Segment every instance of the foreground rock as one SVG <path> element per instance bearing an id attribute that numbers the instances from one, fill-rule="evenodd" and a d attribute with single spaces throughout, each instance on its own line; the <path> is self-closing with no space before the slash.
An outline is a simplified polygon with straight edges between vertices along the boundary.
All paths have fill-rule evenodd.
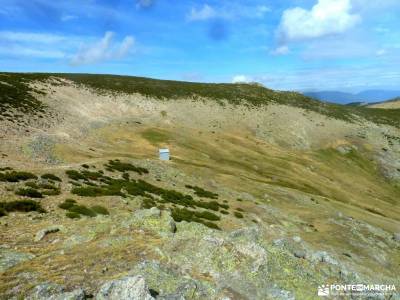
<path id="1" fill-rule="evenodd" d="M 20 263 L 31 259 L 34 258 L 34 255 L 26 253 L 23 253 L 12 250 L 4 249 L 0 249 L 0 272 L 2 272 Z"/>
<path id="2" fill-rule="evenodd" d="M 144 278 L 141 276 L 131 276 L 120 279 L 111 281 L 104 284 L 96 296 L 96 300 L 133 300 L 131 299 L 140 300 L 152 300 L 156 299 L 152 297 L 146 283 Z"/>
<path id="3" fill-rule="evenodd" d="M 64 287 L 59 285 L 45 283 L 35 287 L 29 296 L 24 299 L 31 300 L 82 300 L 86 299 L 85 292 L 80 288 L 69 292 L 65 291 Z"/>

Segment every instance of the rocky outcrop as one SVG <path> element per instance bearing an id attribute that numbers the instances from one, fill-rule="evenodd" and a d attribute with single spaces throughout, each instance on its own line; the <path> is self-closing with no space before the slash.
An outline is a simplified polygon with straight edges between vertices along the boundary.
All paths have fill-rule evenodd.
<path id="1" fill-rule="evenodd" d="M 31 293 L 24 299 L 29 300 L 82 300 L 86 299 L 85 292 L 79 288 L 72 291 L 66 291 L 64 287 L 60 285 L 54 284 L 45 283 L 35 287 Z"/>
<path id="2" fill-rule="evenodd" d="M 27 253 L 23 253 L 12 250 L 6 249 L 1 249 L 0 247 L 0 272 L 2 272 L 20 263 L 34 258 L 34 255 Z"/>
<path id="3" fill-rule="evenodd" d="M 51 226 L 51 227 L 43 229 L 37 232 L 34 239 L 35 242 L 41 241 L 46 235 L 51 233 L 55 233 L 61 230 L 61 227 L 59 226 Z"/>
<path id="4" fill-rule="evenodd" d="M 139 276 L 131 276 L 107 282 L 102 286 L 96 296 L 95 300 L 133 300 L 131 299 L 140 300 L 152 300 L 156 299 L 152 297 L 146 283 L 144 277 L 137 275 Z"/>

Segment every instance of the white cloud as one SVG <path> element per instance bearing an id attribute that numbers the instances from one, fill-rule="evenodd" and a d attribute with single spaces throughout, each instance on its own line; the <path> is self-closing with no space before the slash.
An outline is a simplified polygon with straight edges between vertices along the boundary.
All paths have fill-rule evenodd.
<path id="1" fill-rule="evenodd" d="M 31 48 L 26 47 L 17 45 L 9 45 L 5 46 L 0 46 L 0 55 L 16 57 L 38 58 L 49 59 L 61 59 L 65 57 L 65 53 L 62 51 L 56 49 L 54 50 L 49 49 Z"/>
<path id="2" fill-rule="evenodd" d="M 278 47 L 272 51 L 270 53 L 274 55 L 286 55 L 290 53 L 290 50 L 288 46 L 281 46 L 279 47 Z"/>
<path id="3" fill-rule="evenodd" d="M 123 41 L 119 44 L 113 45 L 114 32 L 107 31 L 102 39 L 98 42 L 92 45 L 81 46 L 81 48 L 76 55 L 72 57 L 70 63 L 74 66 L 97 63 L 102 61 L 114 59 L 120 59 L 127 55 L 131 49 L 135 42 L 133 37 L 129 36 L 125 37 Z"/>
<path id="4" fill-rule="evenodd" d="M 139 8 L 147 8 L 151 7 L 154 3 L 156 1 L 152 0 L 137 0 L 137 2 L 136 7 Z"/>
<path id="5" fill-rule="evenodd" d="M 217 17 L 217 13 L 216 13 L 215 9 L 210 6 L 206 4 L 200 9 L 192 8 L 190 13 L 188 14 L 187 19 L 187 20 L 192 21 L 201 21 L 211 19 Z"/>
<path id="6" fill-rule="evenodd" d="M 61 17 L 61 21 L 63 22 L 67 22 L 72 20 L 77 19 L 77 16 L 71 15 L 64 15 Z"/>
<path id="7" fill-rule="evenodd" d="M 45 44 L 51 44 L 58 43 L 64 41 L 67 37 L 52 34 L 42 33 L 19 32 L 9 31 L 0 31 L 0 41 L 19 42 L 29 42 Z"/>
<path id="8" fill-rule="evenodd" d="M 383 56 L 388 52 L 384 49 L 380 49 L 376 51 L 376 55 L 379 56 Z"/>
<path id="9" fill-rule="evenodd" d="M 217 7 L 213 7 L 205 3 L 202 7 L 195 8 L 193 7 L 190 12 L 185 18 L 189 21 L 204 21 L 217 18 L 222 19 L 228 20 L 232 20 L 242 18 L 254 19 L 255 18 L 261 18 L 265 16 L 265 14 L 271 11 L 270 7 L 263 5 L 255 6 L 251 6 L 234 3 L 229 3 L 229 4 Z"/>
<path id="10" fill-rule="evenodd" d="M 287 42 L 299 40 L 303 40 L 317 38 L 333 34 L 343 33 L 354 26 L 361 21 L 361 16 L 351 12 L 352 8 L 350 0 L 319 0 L 310 10 L 308 10 L 298 7 L 288 9 L 284 11 L 278 31 L 283 42 Z"/>
<path id="11" fill-rule="evenodd" d="M 252 79 L 250 77 L 243 75 L 237 75 L 232 78 L 232 83 L 247 83 L 252 82 Z"/>

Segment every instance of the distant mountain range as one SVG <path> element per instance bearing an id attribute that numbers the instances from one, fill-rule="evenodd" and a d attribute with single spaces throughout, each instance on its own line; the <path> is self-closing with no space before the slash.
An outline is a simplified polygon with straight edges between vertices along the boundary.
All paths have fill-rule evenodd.
<path id="1" fill-rule="evenodd" d="M 303 92 L 304 95 L 323 101 L 331 102 L 336 103 L 342 104 L 357 103 L 363 103 L 380 102 L 390 100 L 400 96 L 400 90 L 367 90 L 355 94 L 337 91 L 325 91 L 307 92 Z"/>

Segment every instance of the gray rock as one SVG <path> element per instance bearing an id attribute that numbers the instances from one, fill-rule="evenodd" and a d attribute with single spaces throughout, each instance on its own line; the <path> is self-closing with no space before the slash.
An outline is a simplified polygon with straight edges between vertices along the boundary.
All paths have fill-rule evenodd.
<path id="1" fill-rule="evenodd" d="M 306 257 L 306 253 L 304 251 L 300 250 L 295 250 L 293 253 L 295 257 L 305 259 Z"/>
<path id="2" fill-rule="evenodd" d="M 25 253 L 17 252 L 13 250 L 4 249 L 0 249 L 0 272 L 2 272 L 22 262 L 33 259 L 35 256 L 31 254 Z"/>
<path id="3" fill-rule="evenodd" d="M 138 218 L 148 218 L 155 217 L 157 218 L 161 216 L 161 211 L 156 207 L 152 207 L 151 209 L 139 210 L 135 212 L 135 217 Z"/>
<path id="4" fill-rule="evenodd" d="M 398 233 L 394 233 L 393 238 L 394 241 L 399 242 L 400 242 L 400 232 Z"/>
<path id="5" fill-rule="evenodd" d="M 298 243 L 302 241 L 301 237 L 298 236 L 294 236 L 293 238 L 293 242 L 294 240 L 297 244 Z"/>
<path id="6" fill-rule="evenodd" d="M 104 284 L 100 289 L 96 296 L 96 300 L 152 300 L 154 299 L 151 295 L 144 278 L 139 275 L 137 276 L 129 276 L 124 278 L 111 281 Z"/>
<path id="7" fill-rule="evenodd" d="M 315 262 L 321 262 L 328 263 L 334 265 L 338 265 L 338 262 L 333 258 L 325 251 L 317 251 L 311 255 L 311 260 Z"/>
<path id="8" fill-rule="evenodd" d="M 67 292 L 63 286 L 55 284 L 44 283 L 39 285 L 34 288 L 30 295 L 25 298 L 28 300 L 85 300 L 85 293 L 81 288 L 68 292 Z"/>
<path id="9" fill-rule="evenodd" d="M 34 241 L 37 242 L 43 239 L 46 235 L 51 233 L 55 233 L 61 230 L 61 227 L 57 226 L 51 226 L 51 227 L 43 229 L 37 232 L 35 236 Z"/>

